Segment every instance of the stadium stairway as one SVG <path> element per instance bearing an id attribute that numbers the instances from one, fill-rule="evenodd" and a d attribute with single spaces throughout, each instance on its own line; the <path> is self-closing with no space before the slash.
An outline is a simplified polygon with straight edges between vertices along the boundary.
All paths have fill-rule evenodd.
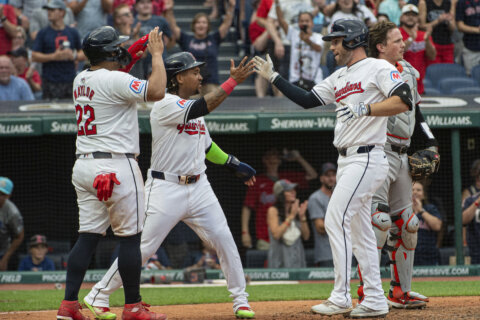
<path id="1" fill-rule="evenodd" d="M 228 79 L 230 72 L 230 59 L 234 59 L 236 65 L 240 62 L 242 57 L 239 57 L 239 48 L 237 44 L 237 29 L 234 22 L 225 40 L 220 45 L 218 61 L 219 69 L 219 78 L 221 83 Z M 191 22 L 196 13 L 203 12 L 210 15 L 211 8 L 202 6 L 203 1 L 185 0 L 175 0 L 174 14 L 178 25 L 185 32 L 191 33 Z M 235 88 L 231 95 L 234 96 L 255 96 L 254 77 L 250 76 L 247 80 Z M 211 31 L 216 31 L 221 23 L 221 17 L 212 21 L 211 22 Z M 177 44 L 167 52 L 171 54 L 182 51 Z"/>

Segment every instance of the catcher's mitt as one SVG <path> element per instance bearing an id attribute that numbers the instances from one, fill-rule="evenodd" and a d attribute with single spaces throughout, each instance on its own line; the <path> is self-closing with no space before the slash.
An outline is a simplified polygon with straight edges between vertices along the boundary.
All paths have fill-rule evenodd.
<path id="1" fill-rule="evenodd" d="M 432 147 L 427 149 L 416 151 L 413 155 L 408 157 L 409 158 L 410 172 L 412 179 L 415 181 L 421 180 L 425 178 L 438 171 L 440 162 L 440 156 L 438 152 L 436 147 Z"/>

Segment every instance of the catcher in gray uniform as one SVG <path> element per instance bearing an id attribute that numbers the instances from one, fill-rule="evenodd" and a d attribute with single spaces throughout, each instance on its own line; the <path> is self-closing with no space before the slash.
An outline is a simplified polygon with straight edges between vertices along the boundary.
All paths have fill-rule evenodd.
<path id="1" fill-rule="evenodd" d="M 402 60 L 405 46 L 400 32 L 397 26 L 391 22 L 380 22 L 370 30 L 369 45 L 369 52 L 372 57 L 386 60 L 396 66 L 403 80 L 410 86 L 412 95 L 416 106 L 413 110 L 389 117 L 387 129 L 387 141 L 385 145 L 385 151 L 390 167 L 388 175 L 382 186 L 376 191 L 372 201 L 372 224 L 377 240 L 380 261 L 382 247 L 387 250 L 392 267 L 390 289 L 387 299 L 389 305 L 395 308 L 424 308 L 429 299 L 418 293 L 411 291 L 411 285 L 415 247 L 417 243 L 417 231 L 419 227 L 419 221 L 412 209 L 412 181 L 423 179 L 438 170 L 439 163 L 438 144 L 419 109 L 420 96 L 417 90 L 417 80 L 419 73 L 407 62 Z M 406 155 L 412 139 L 423 139 L 424 149 L 415 152 L 410 158 Z M 358 268 L 361 282 L 358 290 L 359 300 L 363 300 L 363 285 L 360 270 Z"/>

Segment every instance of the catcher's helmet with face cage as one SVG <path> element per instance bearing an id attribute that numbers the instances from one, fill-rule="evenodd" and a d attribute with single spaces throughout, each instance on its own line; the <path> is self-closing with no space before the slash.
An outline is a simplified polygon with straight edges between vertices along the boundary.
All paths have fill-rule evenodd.
<path id="1" fill-rule="evenodd" d="M 205 62 L 198 62 L 190 52 L 181 52 L 172 55 L 165 59 L 165 62 L 164 62 L 167 75 L 167 85 L 173 77 L 179 73 L 197 67 L 199 67 L 205 64 Z"/>
<path id="2" fill-rule="evenodd" d="M 346 49 L 351 50 L 361 46 L 366 47 L 368 46 L 368 29 L 364 23 L 359 20 L 355 20 L 339 19 L 334 22 L 331 29 L 330 33 L 323 37 L 323 41 L 330 41 L 335 38 L 344 37 L 342 44 Z"/>
<path id="3" fill-rule="evenodd" d="M 91 65 L 95 65 L 103 61 L 116 61 L 123 65 L 128 65 L 132 58 L 129 52 L 124 48 L 119 45 L 128 40 L 129 36 L 120 36 L 118 32 L 113 28 L 109 26 L 103 26 L 93 30 L 84 38 L 82 47 L 85 54 L 89 60 Z"/>

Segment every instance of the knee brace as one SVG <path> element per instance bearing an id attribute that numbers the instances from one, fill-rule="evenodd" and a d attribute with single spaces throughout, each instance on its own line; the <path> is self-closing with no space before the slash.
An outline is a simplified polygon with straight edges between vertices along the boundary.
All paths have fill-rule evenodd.
<path id="1" fill-rule="evenodd" d="M 387 237 L 388 231 L 391 227 L 392 223 L 391 219 L 388 213 L 390 210 L 388 206 L 384 204 L 379 203 L 373 211 L 372 216 L 372 223 L 376 238 L 377 242 L 377 247 L 380 251 L 384 247 Z"/>

